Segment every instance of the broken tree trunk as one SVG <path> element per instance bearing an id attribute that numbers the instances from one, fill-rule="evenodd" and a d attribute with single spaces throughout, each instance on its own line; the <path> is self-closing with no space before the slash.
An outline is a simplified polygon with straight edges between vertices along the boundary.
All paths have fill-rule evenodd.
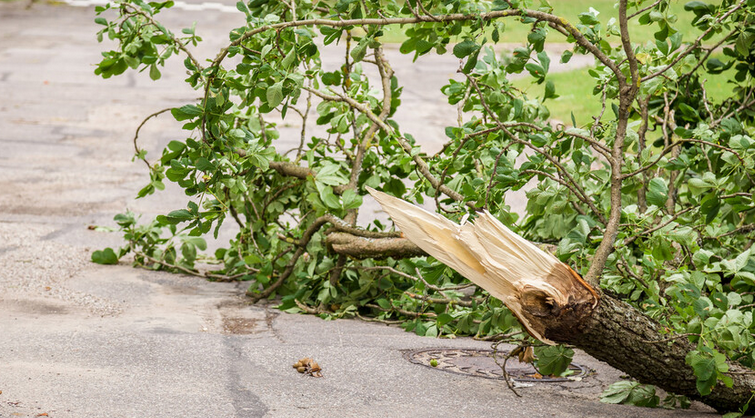
<path id="1" fill-rule="evenodd" d="M 598 304 L 591 314 L 582 318 L 577 329 L 565 329 L 553 328 L 554 339 L 559 342 L 572 344 L 594 357 L 607 363 L 616 368 L 625 372 L 642 383 L 653 384 L 669 392 L 686 396 L 700 401 L 720 411 L 735 411 L 749 401 L 755 389 L 755 377 L 751 370 L 729 361 L 729 375 L 735 381 L 731 388 L 726 387 L 719 381 L 710 394 L 702 397 L 696 389 L 696 378 L 691 367 L 685 363 L 686 355 L 696 347 L 685 337 L 669 338 L 674 336 L 663 332 L 662 326 L 630 305 L 607 295 L 603 294 Z"/>
<path id="2" fill-rule="evenodd" d="M 593 289 L 572 269 L 511 231 L 488 213 L 481 213 L 474 224 L 458 225 L 437 214 L 429 212 L 394 197 L 369 189 L 371 193 L 391 217 L 408 239 L 426 252 L 457 271 L 504 302 L 531 335 L 547 343 L 568 343 L 628 374 L 642 383 L 653 384 L 667 391 L 701 401 L 720 411 L 735 411 L 749 401 L 755 390 L 753 371 L 734 363 L 729 364 L 729 374 L 734 383 L 730 389 L 719 382 L 708 396 L 701 396 L 697 390 L 696 378 L 691 367 L 685 363 L 685 357 L 696 347 L 685 337 L 675 338 L 664 331 L 662 326 L 630 305 Z"/>

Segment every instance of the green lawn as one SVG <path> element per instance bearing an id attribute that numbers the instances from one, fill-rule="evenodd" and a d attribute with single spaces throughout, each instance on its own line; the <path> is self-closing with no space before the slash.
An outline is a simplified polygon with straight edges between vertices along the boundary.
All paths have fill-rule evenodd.
<path id="1" fill-rule="evenodd" d="M 600 97 L 591 95 L 594 84 L 592 77 L 588 74 L 588 67 L 567 72 L 549 74 L 548 79 L 554 82 L 559 98 L 548 100 L 546 104 L 551 113 L 551 118 L 571 125 L 571 112 L 575 116 L 578 126 L 582 126 L 592 120 L 591 116 L 599 114 L 601 109 Z M 530 96 L 542 97 L 545 85 L 533 84 L 528 76 L 514 81 L 513 84 L 524 91 Z"/>
<path id="2" fill-rule="evenodd" d="M 579 23 L 578 14 L 589 11 L 590 6 L 601 13 L 597 16 L 604 25 L 612 17 L 618 18 L 618 10 L 614 7 L 616 0 L 592 0 L 588 1 L 576 0 L 551 0 L 550 3 L 554 9 L 553 14 L 567 18 L 569 22 L 575 25 Z M 671 1 L 669 13 L 677 15 L 678 19 L 675 25 L 683 35 L 683 41 L 691 41 L 701 33 L 690 25 L 693 16 L 691 12 L 684 11 L 684 6 L 689 0 Z M 513 18 L 504 19 L 506 26 L 506 31 L 501 37 L 500 42 L 511 43 L 524 43 L 532 25 L 525 25 L 518 22 Z M 630 35 L 634 42 L 645 42 L 653 39 L 653 33 L 648 26 L 642 26 L 637 23 L 637 17 L 630 22 Z M 389 28 L 384 38 L 385 41 L 400 43 L 405 39 L 403 33 L 404 29 L 394 26 Z M 565 42 L 564 37 L 553 30 L 548 42 Z M 618 38 L 611 42 L 619 43 Z M 645 1 L 649 5 L 651 1 Z"/>
<path id="3" fill-rule="evenodd" d="M 578 126 L 583 126 L 592 120 L 591 116 L 597 116 L 601 109 L 600 96 L 591 95 L 595 83 L 588 73 L 588 67 L 567 72 L 549 74 L 547 78 L 555 83 L 556 92 L 560 97 L 549 100 L 545 103 L 551 112 L 551 118 L 561 121 L 571 125 L 571 113 L 573 113 Z M 705 86 L 709 99 L 717 103 L 732 95 L 732 85 L 726 82 L 730 78 L 730 74 L 725 73 L 718 75 L 708 75 Z M 529 96 L 542 97 L 544 90 L 544 84 L 540 85 L 532 84 L 530 78 L 526 77 L 514 81 L 515 86 L 525 91 Z M 606 114 L 609 118 L 613 118 L 611 110 L 607 109 Z"/>

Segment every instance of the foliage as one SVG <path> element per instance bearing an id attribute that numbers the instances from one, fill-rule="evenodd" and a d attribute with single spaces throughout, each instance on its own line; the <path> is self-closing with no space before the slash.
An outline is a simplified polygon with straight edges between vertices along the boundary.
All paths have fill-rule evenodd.
<path id="1" fill-rule="evenodd" d="M 755 53 L 754 1 L 688 2 L 682 11 L 698 35 L 688 37 L 675 26 L 679 20 L 667 1 L 618 1 L 618 18 L 607 19 L 593 10 L 584 10 L 573 24 L 551 13 L 549 3 L 520 0 L 335 1 L 331 2 L 256 0 L 236 4 L 247 23 L 230 31 L 230 41 L 213 60 L 203 64 L 192 55 L 191 46 L 202 40 L 191 27 L 176 35 L 154 18 L 174 3 L 131 0 L 98 7 L 99 37 L 115 41 L 116 48 L 105 53 L 95 72 L 106 79 L 134 68 L 157 80 L 167 58 L 183 54 L 189 84 L 200 92 L 201 100 L 170 110 L 174 119 L 183 122 L 189 138 L 171 141 L 157 160 L 150 163 L 142 149 L 135 155 L 149 166 L 150 181 L 138 197 L 163 189 L 165 180 L 178 184 L 188 195 L 187 205 L 140 226 L 132 213 L 116 217 L 128 245 L 93 254 L 94 262 L 110 262 L 131 252 L 136 265 L 198 274 L 197 251 L 205 248 L 204 234 L 216 234 L 225 221 L 237 224 L 238 236 L 214 254 L 223 267 L 205 275 L 215 280 L 249 280 L 248 295 L 254 299 L 280 297 L 280 310 L 318 314 L 323 317 L 370 316 L 382 321 L 401 320 L 405 329 L 427 336 L 470 334 L 482 338 L 523 337 L 516 320 L 504 306 L 435 260 L 404 251 L 400 236 L 377 220 L 362 229 L 356 223 L 367 185 L 421 203 L 431 199 L 442 214 L 457 221 L 484 208 L 530 240 L 555 244 L 557 256 L 603 290 L 627 300 L 674 332 L 687 334 L 699 347 L 687 358 L 697 377 L 700 394 L 708 393 L 718 381 L 728 385 L 724 358 L 752 367 L 755 362 L 752 313 L 755 291 L 755 261 L 751 248 L 755 226 L 755 141 L 753 137 Z M 433 52 L 462 60 L 460 76 L 441 89 L 461 115 L 456 125 L 446 127 L 447 143 L 439 153 L 430 156 L 392 118 L 401 102 L 402 88 L 383 52 L 381 38 L 388 25 L 404 29 L 401 52 L 416 57 Z M 559 58 L 566 63 L 575 53 L 595 56 L 592 93 L 602 104 L 591 120 L 552 125 L 548 106 L 561 88 L 549 76 L 551 60 L 543 44 L 558 37 L 572 45 Z M 507 31 L 504 21 L 527 26 L 526 44 L 509 55 L 497 55 L 491 47 Z M 289 151 L 277 148 L 280 132 L 270 119 L 274 114 L 302 127 L 299 146 Z M 605 397 L 657 404 L 657 397 L 642 386 L 623 385 Z M 506 206 L 506 191 L 523 189 L 529 182 L 527 214 L 521 219 Z M 705 81 L 713 77 L 727 77 L 733 94 L 722 99 L 709 97 Z M 520 91 L 508 77 L 527 73 L 538 87 L 536 97 Z M 342 48 L 343 64 L 330 68 L 319 58 L 323 47 Z M 628 22 L 654 35 L 652 41 L 633 45 Z"/>
<path id="2" fill-rule="evenodd" d="M 686 397 L 672 394 L 666 395 L 662 401 L 656 393 L 656 388 L 651 385 L 644 385 L 634 381 L 618 381 L 609 386 L 602 394 L 600 400 L 605 403 L 618 404 L 625 404 L 649 408 L 662 407 L 668 409 L 675 409 L 677 408 L 686 409 L 690 407 L 690 401 Z"/>
<path id="3" fill-rule="evenodd" d="M 650 385 L 643 385 L 634 381 L 618 381 L 611 385 L 601 396 L 601 402 L 617 404 L 627 404 L 645 407 L 657 407 L 660 402 L 660 398 L 656 394 L 656 388 Z"/>
<path id="4" fill-rule="evenodd" d="M 541 375 L 548 376 L 546 375 L 561 376 L 566 375 L 574 354 L 573 350 L 562 345 L 555 346 L 539 346 L 535 348 L 535 354 L 537 358 L 536 366 Z"/>

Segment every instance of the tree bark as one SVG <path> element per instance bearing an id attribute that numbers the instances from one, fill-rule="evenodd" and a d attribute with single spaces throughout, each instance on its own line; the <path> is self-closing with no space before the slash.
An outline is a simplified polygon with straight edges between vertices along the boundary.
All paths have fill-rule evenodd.
<path id="1" fill-rule="evenodd" d="M 685 363 L 686 355 L 696 347 L 685 337 L 669 340 L 670 334 L 661 332 L 662 326 L 630 305 L 603 293 L 598 304 L 592 313 L 581 319 L 576 327 L 571 324 L 560 328 L 557 323 L 552 323 L 546 335 L 555 341 L 572 344 L 594 357 L 624 372 L 643 383 L 655 385 L 669 392 L 686 396 L 691 399 L 696 399 L 720 411 L 735 411 L 749 401 L 755 389 L 755 377 L 750 370 L 731 362 L 729 375 L 734 381 L 733 387 L 729 388 L 719 382 L 708 396 L 701 396 L 696 388 L 696 378 L 691 367 Z"/>
<path id="2" fill-rule="evenodd" d="M 384 259 L 389 257 L 398 258 L 404 258 L 420 256 L 426 256 L 426 253 L 406 238 L 366 238 L 343 232 L 335 232 L 329 234 L 326 239 L 326 244 L 330 251 L 340 255 L 346 255 L 358 259 L 365 259 L 369 258 L 378 259 Z"/>

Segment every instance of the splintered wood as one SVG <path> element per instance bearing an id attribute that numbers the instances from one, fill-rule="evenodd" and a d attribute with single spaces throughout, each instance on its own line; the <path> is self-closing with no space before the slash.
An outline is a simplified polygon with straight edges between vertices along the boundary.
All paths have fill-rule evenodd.
<path id="1" fill-rule="evenodd" d="M 568 340 L 580 331 L 582 320 L 590 315 L 598 304 L 600 297 L 581 277 L 568 266 L 510 230 L 487 211 L 479 212 L 473 223 L 457 224 L 436 213 L 429 212 L 395 197 L 367 188 L 407 238 L 423 250 L 501 300 L 516 316 L 527 331 L 534 337 L 548 344 Z"/>

